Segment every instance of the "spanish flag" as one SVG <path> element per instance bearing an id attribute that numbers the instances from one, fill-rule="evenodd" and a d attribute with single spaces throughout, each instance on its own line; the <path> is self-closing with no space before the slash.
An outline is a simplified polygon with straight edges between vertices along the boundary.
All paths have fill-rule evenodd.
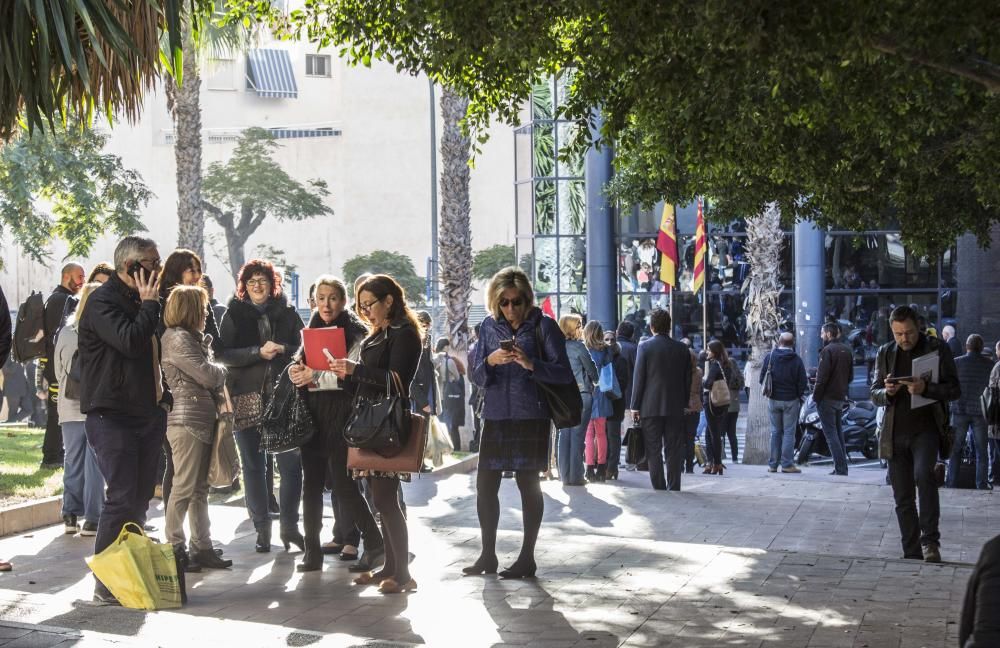
<path id="1" fill-rule="evenodd" d="M 677 251 L 675 211 L 673 205 L 665 203 L 664 205 L 660 228 L 658 234 L 656 247 L 661 252 L 660 278 L 662 282 L 672 288 L 676 287 L 676 275 L 678 255 Z"/>
<path id="2" fill-rule="evenodd" d="M 703 285 L 705 280 L 706 254 L 707 243 L 703 207 L 703 203 L 700 198 L 697 203 L 697 217 L 695 239 L 695 249 L 694 268 L 692 286 L 692 292 L 698 292 Z"/>

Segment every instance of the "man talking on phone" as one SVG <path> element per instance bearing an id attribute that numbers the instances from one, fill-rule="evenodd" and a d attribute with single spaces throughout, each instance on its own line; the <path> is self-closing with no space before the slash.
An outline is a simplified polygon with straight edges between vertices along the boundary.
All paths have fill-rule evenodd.
<path id="1" fill-rule="evenodd" d="M 948 432 L 948 402 L 960 398 L 961 392 L 955 363 L 948 345 L 919 331 L 917 313 L 911 307 L 901 306 L 891 312 L 889 322 L 894 339 L 881 347 L 877 356 L 876 371 L 871 387 L 871 397 L 876 406 L 886 406 L 879 449 L 880 457 L 888 460 L 890 476 L 905 559 L 941 562 L 939 524 L 940 516 L 938 486 L 934 471 L 937 458 Z M 912 374 L 913 360 L 929 354 L 936 354 L 938 359 L 938 377 L 936 383 Z M 916 395 L 935 402 L 914 406 L 913 399 Z"/>
<path id="2" fill-rule="evenodd" d="M 114 260 L 116 273 L 90 296 L 79 325 L 79 355 L 81 371 L 81 410 L 86 416 L 86 436 L 96 455 L 99 468 L 108 486 L 95 540 L 95 555 L 112 544 L 125 524 L 131 522 L 143 527 L 149 502 L 153 494 L 158 456 L 165 436 L 167 410 L 172 406 L 172 398 L 162 379 L 159 342 L 156 333 L 161 307 L 159 295 L 161 261 L 156 245 L 152 240 L 133 236 L 122 240 L 115 249 Z M 93 598 L 99 603 L 116 604 L 116 600 L 104 584 L 97 581 Z"/>

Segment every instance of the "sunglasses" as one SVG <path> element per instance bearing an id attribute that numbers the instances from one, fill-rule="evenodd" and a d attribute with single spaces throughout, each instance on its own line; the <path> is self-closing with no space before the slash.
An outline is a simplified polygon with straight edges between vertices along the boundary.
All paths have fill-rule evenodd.
<path id="1" fill-rule="evenodd" d="M 505 308 L 509 306 L 520 307 L 524 304 L 524 300 L 520 298 L 509 299 L 505 298 L 501 298 L 498 303 L 501 308 Z"/>

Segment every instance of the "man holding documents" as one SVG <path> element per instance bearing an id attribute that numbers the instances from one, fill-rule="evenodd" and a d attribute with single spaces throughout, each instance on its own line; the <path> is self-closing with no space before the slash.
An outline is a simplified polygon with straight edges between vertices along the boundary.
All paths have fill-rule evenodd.
<path id="1" fill-rule="evenodd" d="M 872 401 L 877 405 L 886 407 L 880 446 L 880 456 L 888 460 L 892 487 L 905 558 L 941 562 L 940 548 L 938 486 L 934 473 L 934 466 L 947 433 L 948 417 L 947 402 L 960 398 L 961 392 L 954 360 L 946 344 L 919 332 L 916 312 L 903 305 L 893 310 L 889 319 L 894 340 L 879 348 L 871 393 Z"/>

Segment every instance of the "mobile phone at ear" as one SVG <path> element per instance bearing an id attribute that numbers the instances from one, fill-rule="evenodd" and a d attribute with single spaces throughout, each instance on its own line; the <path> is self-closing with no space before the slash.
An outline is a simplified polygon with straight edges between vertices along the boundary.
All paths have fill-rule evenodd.
<path id="1" fill-rule="evenodd" d="M 127 274 L 133 278 L 133 279 L 137 278 L 138 272 L 142 268 L 141 264 L 137 261 L 133 261 L 127 268 Z"/>

